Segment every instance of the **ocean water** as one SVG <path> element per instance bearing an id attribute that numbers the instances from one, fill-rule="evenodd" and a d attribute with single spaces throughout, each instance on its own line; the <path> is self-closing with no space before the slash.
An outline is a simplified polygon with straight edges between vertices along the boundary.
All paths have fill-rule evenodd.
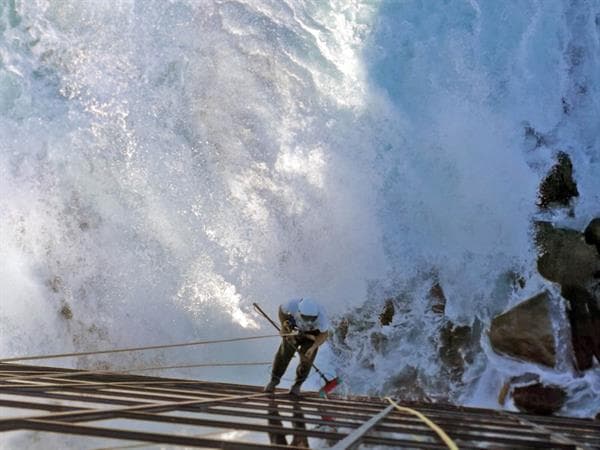
<path id="1" fill-rule="evenodd" d="M 6 357 L 147 345 L 272 333 L 269 325 L 251 309 L 255 301 L 274 316 L 278 304 L 290 297 L 309 296 L 322 300 L 333 317 L 411 286 L 415 306 L 423 297 L 425 275 L 434 271 L 447 297 L 446 316 L 456 324 L 486 323 L 496 313 L 549 285 L 536 274 L 531 223 L 540 214 L 535 207 L 537 188 L 559 149 L 570 153 L 580 194 L 570 215 L 560 210 L 545 215 L 561 225 L 582 229 L 600 211 L 599 56 L 600 2 L 594 1 L 313 1 L 135 1 L 1 0 L 0 9 L 0 354 Z M 43 361 L 73 367 L 140 367 L 161 364 L 271 360 L 277 339 L 212 347 Z M 408 331 L 392 361 L 373 361 L 378 375 L 367 375 L 323 348 L 318 364 L 347 375 L 347 390 L 380 389 L 395 368 L 414 363 L 434 371 L 438 362 L 428 351 L 429 329 L 426 322 Z M 501 375 L 521 371 L 495 355 L 485 347 L 461 396 L 463 403 L 489 405 L 496 396 Z M 568 408 L 571 415 L 590 415 L 600 384 L 597 367 L 582 379 L 565 372 L 544 374 L 577 385 L 578 399 Z M 268 379 L 268 366 L 250 368 L 181 370 L 164 374 L 262 384 Z M 516 297 L 505 287 L 507 272 L 520 273 L 528 287 Z"/>

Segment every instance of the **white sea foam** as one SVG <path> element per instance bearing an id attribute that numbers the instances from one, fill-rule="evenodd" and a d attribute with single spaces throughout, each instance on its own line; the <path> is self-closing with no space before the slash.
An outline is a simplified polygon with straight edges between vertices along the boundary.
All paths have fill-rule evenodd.
<path id="1" fill-rule="evenodd" d="M 37 0 L 2 8 L 0 44 L 0 353 L 8 356 L 183 341 L 272 331 L 250 305 L 256 300 L 274 315 L 278 303 L 289 297 L 307 295 L 322 299 L 334 315 L 366 302 L 368 285 L 382 286 L 382 293 L 411 284 L 425 272 L 435 271 L 448 299 L 447 315 L 459 324 L 483 320 L 515 300 L 499 287 L 507 271 L 519 271 L 528 279 L 534 264 L 529 225 L 535 213 L 536 187 L 558 148 L 571 153 L 581 197 L 575 203 L 575 218 L 564 217 L 565 224 L 580 228 L 598 212 L 600 187 L 597 127 L 598 5 L 537 2 L 520 3 L 456 1 L 446 10 L 431 2 L 336 2 L 49 1 Z M 360 390 L 367 381 L 376 388 L 415 354 L 418 364 L 432 372 L 438 362 L 430 352 L 427 323 L 418 322 L 391 361 L 380 361 L 380 375 L 361 374 L 360 366 L 346 366 Z M 270 359 L 276 342 L 137 355 L 135 363 Z M 207 378 L 264 383 L 268 368 L 223 371 L 177 372 Z M 70 364 L 132 364 L 128 357 L 106 357 L 64 362 Z M 545 137 L 537 149 L 524 134 L 527 125 Z M 335 358 L 323 350 L 319 363 L 334 371 Z M 495 359 L 484 358 L 480 370 L 495 370 Z M 487 385 L 475 392 L 494 392 Z"/>

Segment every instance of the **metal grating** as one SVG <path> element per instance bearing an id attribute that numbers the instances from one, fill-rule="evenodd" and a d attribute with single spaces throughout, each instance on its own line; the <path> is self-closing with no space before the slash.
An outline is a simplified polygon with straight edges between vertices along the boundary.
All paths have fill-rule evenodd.
<path id="1" fill-rule="evenodd" d="M 360 397 L 344 398 L 336 396 L 325 399 L 309 392 L 297 400 L 282 390 L 274 394 L 262 394 L 262 387 L 104 372 L 100 373 L 39 366 L 0 363 L 0 443 L 6 431 L 28 430 L 121 440 L 124 446 L 115 448 L 131 448 L 131 442 L 168 444 L 190 447 L 249 450 L 271 448 L 299 449 L 304 448 L 368 448 L 372 446 L 400 449 L 443 449 L 448 448 L 434 432 L 415 416 L 396 411 L 388 402 L 374 398 Z M 440 426 L 461 449 L 489 448 L 501 449 L 600 449 L 600 422 L 595 420 L 530 415 L 438 404 L 405 403 L 401 405 L 418 410 Z"/>

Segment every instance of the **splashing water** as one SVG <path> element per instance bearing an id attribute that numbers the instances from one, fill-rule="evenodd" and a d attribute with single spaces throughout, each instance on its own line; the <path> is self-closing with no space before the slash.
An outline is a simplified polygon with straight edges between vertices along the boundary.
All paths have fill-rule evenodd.
<path id="1" fill-rule="evenodd" d="M 433 270 L 445 289 L 447 316 L 459 324 L 488 319 L 512 301 L 498 285 L 509 270 L 520 272 L 537 287 L 530 230 L 539 180 L 551 164 L 557 147 L 570 150 L 581 195 L 570 223 L 580 226 L 597 212 L 600 193 L 598 138 L 598 4 L 594 2 L 485 2 L 454 0 L 445 9 L 433 2 L 257 1 L 32 1 L 17 3 L 7 0 L 0 3 L 0 350 L 6 356 L 185 341 L 198 338 L 235 336 L 271 327 L 250 309 L 255 301 L 274 314 L 278 303 L 292 296 L 312 296 L 322 300 L 333 315 L 369 301 L 368 287 L 380 286 L 383 293 L 414 284 L 414 280 Z M 269 359 L 276 343 L 135 356 L 136 362 Z M 425 366 L 438 364 L 427 352 L 426 322 L 393 363 L 401 366 L 410 353 Z M 263 384 L 268 373 L 264 368 L 236 373 L 194 373 L 199 376 Z M 132 357 L 66 361 L 83 367 L 131 365 Z M 523 131 L 528 126 L 545 136 L 545 145 L 533 146 Z M 368 381 L 376 387 L 384 384 L 390 366 L 382 366 L 382 374 Z M 417 304 L 422 286 L 412 291 Z"/>

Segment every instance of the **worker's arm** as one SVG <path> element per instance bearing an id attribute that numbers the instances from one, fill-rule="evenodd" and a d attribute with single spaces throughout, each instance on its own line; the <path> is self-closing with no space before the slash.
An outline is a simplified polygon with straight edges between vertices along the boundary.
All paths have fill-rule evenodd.
<path id="1" fill-rule="evenodd" d="M 327 331 L 325 331 L 325 332 L 317 334 L 315 337 L 315 341 L 314 346 L 315 344 L 318 348 L 319 347 L 326 341 L 329 336 L 329 332 Z"/>
<path id="2" fill-rule="evenodd" d="M 318 334 L 314 335 L 307 335 L 309 338 L 314 340 L 314 344 L 306 351 L 306 357 L 311 358 L 313 353 L 317 350 L 317 348 L 323 344 L 327 339 L 329 336 L 329 332 L 325 331 L 327 332 L 319 332 Z"/>
<path id="3" fill-rule="evenodd" d="M 281 324 L 281 334 L 287 334 L 292 333 L 295 327 L 295 322 L 291 314 L 287 313 L 283 310 L 282 306 L 279 306 L 278 312 L 278 316 Z"/>

